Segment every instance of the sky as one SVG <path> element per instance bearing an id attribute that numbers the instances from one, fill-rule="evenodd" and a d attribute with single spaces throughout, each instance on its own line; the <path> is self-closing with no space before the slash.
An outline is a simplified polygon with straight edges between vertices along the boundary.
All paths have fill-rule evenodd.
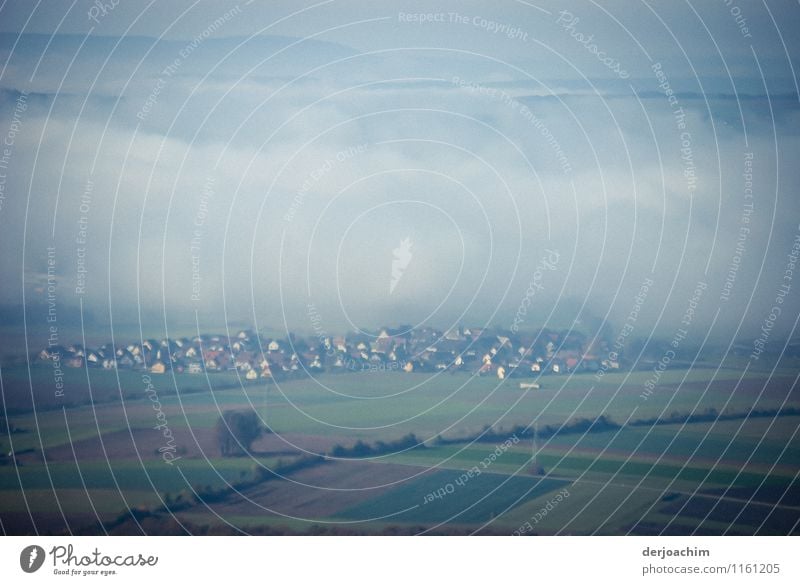
<path id="1" fill-rule="evenodd" d="M 401 325 L 422 326 L 489 325 L 533 330 L 543 326 L 671 340 L 682 327 L 689 344 L 765 339 L 776 352 L 793 335 L 800 309 L 800 280 L 792 277 L 799 223 L 797 35 L 800 7 L 796 2 L 290 2 L 4 2 L 0 7 L 0 138 L 3 142 L 0 201 L 0 303 L 8 320 L 25 306 L 30 323 L 46 324 L 48 301 L 63 323 L 83 312 L 96 327 L 144 322 L 149 328 L 214 330 L 233 322 L 320 335 Z"/>

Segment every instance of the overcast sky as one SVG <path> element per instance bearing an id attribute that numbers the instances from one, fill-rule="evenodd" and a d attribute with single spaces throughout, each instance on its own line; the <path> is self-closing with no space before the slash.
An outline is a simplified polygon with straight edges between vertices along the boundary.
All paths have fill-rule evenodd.
<path id="1" fill-rule="evenodd" d="M 139 317 L 184 328 L 195 320 L 212 329 L 233 319 L 269 328 L 332 332 L 389 325 L 497 324 L 504 327 L 577 326 L 596 332 L 607 320 L 614 332 L 631 323 L 635 335 L 671 338 L 691 304 L 690 342 L 755 337 L 777 307 L 770 344 L 792 333 L 800 306 L 800 282 L 783 278 L 799 231 L 797 58 L 800 6 L 795 2 L 557 2 L 158 2 L 97 2 L 5 2 L 0 9 L 0 139 L 5 140 L 0 216 L 2 286 L 0 300 L 6 306 L 47 304 L 48 245 L 53 247 L 59 311 L 73 313 L 81 300 L 100 323 L 134 321 Z M 783 283 L 791 290 L 777 301 Z"/>

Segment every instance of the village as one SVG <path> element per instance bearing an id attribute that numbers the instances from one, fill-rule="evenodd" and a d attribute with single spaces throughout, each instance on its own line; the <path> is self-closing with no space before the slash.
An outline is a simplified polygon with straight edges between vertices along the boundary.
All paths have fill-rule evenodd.
<path id="1" fill-rule="evenodd" d="M 221 335 L 205 335 L 158 340 L 148 339 L 123 345 L 106 344 L 95 348 L 85 348 L 79 345 L 50 345 L 38 354 L 39 359 L 50 362 L 59 361 L 63 367 L 76 368 L 128 369 L 157 374 L 170 372 L 195 374 L 236 371 L 247 380 L 282 379 L 327 373 L 398 371 L 408 373 L 465 372 L 484 376 L 532 378 L 545 374 L 563 374 L 577 372 L 602 373 L 620 368 L 619 357 L 604 340 L 587 340 L 581 333 L 544 330 L 528 334 L 478 328 L 454 328 L 444 332 L 428 327 L 413 329 L 382 328 L 377 334 L 352 333 L 345 336 L 299 337 L 291 333 L 284 339 L 265 337 L 249 330 L 241 330 L 232 337 Z"/>

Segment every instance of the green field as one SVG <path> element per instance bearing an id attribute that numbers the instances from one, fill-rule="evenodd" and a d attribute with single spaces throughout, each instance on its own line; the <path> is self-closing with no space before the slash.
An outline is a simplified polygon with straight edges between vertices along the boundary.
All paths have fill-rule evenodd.
<path id="1" fill-rule="evenodd" d="M 529 501 L 569 484 L 566 480 L 540 479 L 521 475 L 517 476 L 493 473 L 484 473 L 467 481 L 461 486 L 455 483 L 461 474 L 451 470 L 443 470 L 416 481 L 405 483 L 383 495 L 343 511 L 339 516 L 344 519 L 365 521 L 385 518 L 389 515 L 395 522 L 442 523 L 448 522 L 472 524 L 489 522 L 513 506 Z M 454 487 L 452 493 L 446 493 L 440 498 L 426 502 L 425 495 L 450 486 Z M 398 510 L 405 510 L 398 514 Z"/>
<path id="2" fill-rule="evenodd" d="M 447 374 L 357 373 L 275 383 L 243 383 L 236 374 L 152 376 L 161 408 L 182 457 L 170 466 L 159 457 L 160 436 L 153 404 L 146 396 L 139 372 L 68 369 L 67 402 L 52 401 L 52 374 L 44 364 L 31 369 L 31 385 L 26 367 L 5 368 L 2 381 L 8 424 L 16 432 L 0 437 L 1 451 L 17 453 L 0 467 L 0 518 L 6 533 L 119 531 L 129 533 L 161 531 L 167 525 L 221 530 L 313 532 L 321 527 L 364 532 L 404 531 L 413 533 L 441 531 L 511 533 L 528 523 L 527 532 L 541 534 L 709 533 L 782 534 L 797 532 L 800 498 L 796 477 L 800 464 L 796 440 L 800 415 L 746 418 L 747 411 L 800 407 L 800 397 L 793 389 L 794 369 L 777 370 L 769 380 L 763 372 L 752 372 L 742 380 L 735 369 L 667 370 L 652 396 L 641 396 L 649 371 L 608 374 L 599 381 L 591 375 L 542 377 L 540 390 L 520 390 L 518 381 Z M 624 427 L 597 433 L 556 434 L 538 439 L 536 462 L 546 475 L 532 476 L 530 434 L 481 467 L 514 428 L 541 428 L 604 415 L 619 423 L 709 410 L 735 416 L 732 420 Z M 254 444 L 251 456 L 221 458 L 213 429 L 222 410 L 255 410 L 272 432 Z M 348 448 L 359 440 L 372 445 L 396 440 L 412 432 L 425 446 L 373 456 L 361 461 L 329 460 L 278 477 L 258 474 L 314 454 L 328 455 L 336 445 Z M 425 495 L 452 484 L 453 492 L 426 503 Z M 476 466 L 483 472 L 458 486 L 454 481 Z M 570 493 L 554 509 L 551 500 L 561 489 Z M 148 511 L 145 520 L 127 512 L 130 507 Z M 490 427 L 493 440 L 475 442 Z"/>

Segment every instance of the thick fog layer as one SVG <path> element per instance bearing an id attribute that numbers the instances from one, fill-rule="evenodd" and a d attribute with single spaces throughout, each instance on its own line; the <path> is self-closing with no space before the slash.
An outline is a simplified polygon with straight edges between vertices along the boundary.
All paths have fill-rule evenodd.
<path id="1" fill-rule="evenodd" d="M 49 300 L 65 320 L 83 308 L 95 324 L 144 322 L 171 327 L 214 329 L 232 321 L 262 328 L 336 332 L 391 325 L 495 324 L 503 328 L 578 327 L 591 333 L 671 336 L 683 320 L 694 343 L 758 338 L 766 327 L 776 351 L 796 327 L 800 283 L 793 279 L 800 232 L 798 177 L 797 13 L 788 1 L 732 8 L 724 2 L 659 6 L 630 3 L 504 3 L 499 7 L 458 3 L 267 3 L 166 3 L 150 9 L 142 3 L 8 3 L 0 10 L 0 140 L 4 140 L 0 218 L 2 238 L 0 301 L 10 310 L 27 305 L 32 322 L 44 321 Z"/>

